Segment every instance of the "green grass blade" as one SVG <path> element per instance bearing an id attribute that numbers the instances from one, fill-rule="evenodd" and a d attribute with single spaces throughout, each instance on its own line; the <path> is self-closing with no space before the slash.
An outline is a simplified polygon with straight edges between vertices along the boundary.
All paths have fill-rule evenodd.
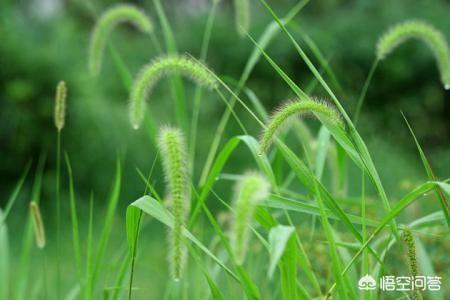
<path id="1" fill-rule="evenodd" d="M 404 114 L 402 112 L 402 115 L 408 127 L 408 128 L 412 135 L 418 151 L 419 152 L 422 163 L 426 171 L 429 180 L 432 181 L 438 180 L 437 179 L 432 169 L 430 164 L 423 151 L 412 129 Z M 450 223 L 449 206 L 448 201 L 445 195 L 442 191 L 440 187 L 435 192 L 436 197 L 439 199 L 441 206 L 443 212 L 447 223 L 447 226 L 450 227 Z"/>
<path id="2" fill-rule="evenodd" d="M 28 162 L 22 175 L 16 185 L 12 193 L 7 201 L 7 203 L 1 218 L 0 219 L 0 224 L 2 224 L 7 221 L 6 220 L 22 189 L 23 185 L 31 166 L 31 162 L 32 161 Z"/>
<path id="3" fill-rule="evenodd" d="M 108 42 L 108 48 L 113 59 L 116 70 L 117 71 L 122 82 L 123 87 L 128 91 L 130 91 L 132 84 L 132 76 L 128 69 L 127 68 L 123 60 L 116 49 L 112 44 L 112 42 Z"/>
<path id="4" fill-rule="evenodd" d="M 317 140 L 317 149 L 315 161 L 315 174 L 319 181 L 321 180 L 323 173 L 325 165 L 325 162 L 327 158 L 328 150 L 330 142 L 330 133 L 325 126 L 322 126 L 319 131 L 318 137 Z"/>
<path id="5" fill-rule="evenodd" d="M 208 285 L 210 289 L 211 295 L 214 300 L 223 300 L 225 299 L 221 293 L 220 290 L 214 282 L 212 278 L 205 272 L 204 271 L 204 275 L 207 281 Z"/>
<path id="6" fill-rule="evenodd" d="M 93 290 L 94 286 L 93 273 L 93 225 L 94 201 L 93 196 L 91 193 L 90 202 L 89 217 L 89 221 L 87 237 L 86 263 L 85 272 L 86 272 L 85 279 L 85 300 L 89 300 L 92 299 Z"/>
<path id="7" fill-rule="evenodd" d="M 75 195 L 72 170 L 69 158 L 67 153 L 65 153 L 65 157 L 67 170 L 69 179 L 70 208 L 71 221 L 72 229 L 72 240 L 76 266 L 80 280 L 80 285 L 81 283 L 82 270 L 81 251 L 79 232 L 78 217 L 77 212 Z"/>
<path id="8" fill-rule="evenodd" d="M 196 145 L 198 125 L 198 121 L 202 98 L 202 90 L 198 85 L 195 90 L 194 100 L 194 104 L 191 122 L 190 126 L 191 134 L 189 141 L 190 144 L 189 149 L 189 155 L 191 162 L 195 157 Z M 213 1 L 213 2 L 207 17 L 205 28 L 203 35 L 200 53 L 200 61 L 205 62 L 207 58 L 211 35 L 215 20 L 219 3 L 219 1 Z"/>
<path id="9" fill-rule="evenodd" d="M 116 165 L 116 172 L 114 181 L 111 193 L 108 201 L 108 205 L 106 215 L 104 219 L 104 225 L 100 236 L 98 248 L 95 259 L 92 272 L 92 278 L 93 286 L 95 287 L 96 282 L 101 264 L 102 264 L 109 238 L 111 233 L 113 221 L 119 198 L 121 186 L 121 166 L 119 160 L 117 160 Z"/>
<path id="10" fill-rule="evenodd" d="M 159 221 L 169 227 L 173 227 L 173 217 L 158 201 L 153 198 L 149 196 L 144 196 L 136 200 L 131 205 L 138 208 L 147 214 L 151 216 Z M 193 242 L 194 244 L 208 256 L 214 260 L 219 266 L 234 278 L 236 279 L 239 277 L 230 270 L 230 269 L 205 246 L 193 235 L 186 229 L 183 231 L 183 235 Z"/>
<path id="11" fill-rule="evenodd" d="M 283 196 L 277 195 L 271 195 L 269 199 L 266 200 L 259 205 L 266 207 L 280 209 L 307 214 L 307 215 L 320 216 L 320 211 L 317 205 L 310 202 L 304 202 L 297 199 L 293 199 L 287 198 Z M 361 217 L 356 215 L 348 214 L 346 214 L 351 223 L 355 225 L 362 225 Z M 326 208 L 325 210 L 329 219 L 332 220 L 340 220 L 331 210 Z M 367 226 L 376 227 L 380 224 L 376 221 L 371 219 L 366 219 L 365 222 Z"/>
<path id="12" fill-rule="evenodd" d="M 6 223 L 2 222 L 0 225 L 0 254 L 1 252 L 0 259 L 0 299 L 8 299 L 9 291 L 9 280 L 10 276 L 9 267 L 9 251 L 8 232 Z M 4 214 L 0 209 L 0 216 L 3 220 Z"/>
<path id="13" fill-rule="evenodd" d="M 16 283 L 15 290 L 15 299 L 20 300 L 26 299 L 28 279 L 29 277 L 30 259 L 30 255 L 33 245 L 33 229 L 31 219 L 28 214 L 26 221 L 20 250 L 21 249 L 19 261 L 17 269 L 17 275 L 15 279 Z M 41 153 L 36 169 L 32 191 L 31 198 L 38 203 L 40 202 L 40 197 L 42 186 L 42 182 L 43 172 L 46 160 L 46 155 Z"/>
<path id="14" fill-rule="evenodd" d="M 183 86 L 183 83 L 179 75 L 175 75 L 170 77 L 170 86 L 172 95 L 175 101 L 175 108 L 176 116 L 179 126 L 186 132 L 188 132 L 188 122 L 186 104 Z M 176 41 L 174 36 L 173 31 L 167 18 L 160 0 L 153 0 L 153 1 L 162 29 L 167 51 L 170 54 L 174 54 L 178 53 Z"/>
<path id="15" fill-rule="evenodd" d="M 427 276 L 435 276 L 437 275 L 434 269 L 431 259 L 426 250 L 423 244 L 418 237 L 415 238 L 417 258 L 419 267 L 421 274 L 423 274 Z M 426 291 L 427 299 L 440 300 L 444 300 L 444 295 L 442 290 L 438 290 L 440 291 Z"/>
<path id="16" fill-rule="evenodd" d="M 236 88 L 230 99 L 228 107 L 222 116 L 220 120 L 212 143 L 201 174 L 199 185 L 203 186 L 210 171 L 224 131 L 237 99 L 237 96 L 245 85 L 245 83 L 249 77 L 259 59 L 260 59 L 261 55 L 260 51 L 256 48 L 254 48 L 247 61 Z M 273 39 L 280 31 L 275 23 L 270 23 L 265 29 L 258 41 L 262 48 L 267 47 Z M 310 0 L 304 0 L 298 2 L 286 15 L 283 21 L 287 24 L 296 16 L 309 1 Z"/>
<path id="17" fill-rule="evenodd" d="M 127 253 L 125 258 L 124 258 L 118 273 L 117 276 L 114 286 L 115 287 L 110 297 L 111 300 L 118 300 L 121 295 L 122 287 L 124 285 L 126 277 L 126 273 L 131 262 L 131 254 Z"/>
<path id="18" fill-rule="evenodd" d="M 420 197 L 426 193 L 439 187 L 448 195 L 450 195 L 450 184 L 443 182 L 427 182 L 419 186 L 412 191 L 407 194 L 401 199 L 398 201 L 389 214 L 385 215 L 383 219 L 381 220 L 379 225 L 362 245 L 358 251 L 344 269 L 342 273 L 344 275 L 355 262 L 358 257 L 360 256 L 364 249 L 368 247 L 370 243 L 390 222 L 408 206 L 415 201 Z M 336 285 L 334 284 L 330 289 L 327 294 L 331 294 L 335 290 Z"/>
<path id="19" fill-rule="evenodd" d="M 268 277 L 271 278 L 286 248 L 288 241 L 295 231 L 295 227 L 279 225 L 270 230 L 268 239 L 269 245 L 270 261 L 268 271 Z M 294 267 L 296 264 L 294 261 Z"/>
<path id="20" fill-rule="evenodd" d="M 373 183 L 374 184 L 381 199 L 385 212 L 389 213 L 391 209 L 390 204 L 385 191 L 366 145 L 360 136 L 351 120 L 337 98 L 323 78 L 320 73 L 289 32 L 284 24 L 277 16 L 265 0 L 259 0 L 271 15 L 292 43 L 302 59 L 319 82 L 329 95 L 339 111 L 342 115 L 345 121 L 348 126 L 349 134 L 357 152 L 364 164 L 366 170 Z M 397 226 L 394 219 L 391 222 L 391 229 L 396 237 L 399 237 Z M 306 94 L 298 88 L 292 90 L 301 98 L 307 96 Z M 281 74 L 277 68 L 277 72 L 281 75 Z"/>
<path id="21" fill-rule="evenodd" d="M 213 185 L 218 177 L 229 158 L 239 144 L 243 142 L 254 158 L 258 167 L 267 177 L 273 186 L 277 186 L 275 180 L 275 176 L 266 155 L 259 155 L 259 144 L 253 137 L 246 135 L 238 136 L 231 139 L 227 142 L 217 157 L 206 179 L 205 183 L 201 188 L 199 197 L 191 215 L 189 225 L 189 229 L 195 222 L 199 214 L 203 204 L 210 193 Z"/>

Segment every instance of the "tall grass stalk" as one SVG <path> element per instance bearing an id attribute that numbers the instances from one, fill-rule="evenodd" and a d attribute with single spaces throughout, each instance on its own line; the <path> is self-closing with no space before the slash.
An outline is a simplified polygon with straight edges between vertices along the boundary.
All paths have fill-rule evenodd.
<path id="1" fill-rule="evenodd" d="M 189 160 L 192 161 L 195 159 L 196 145 L 198 125 L 198 121 L 201 104 L 202 96 L 202 90 L 200 87 L 196 87 L 194 98 L 194 102 L 193 109 L 192 118 L 190 126 L 189 151 Z M 207 58 L 210 41 L 211 36 L 214 24 L 218 6 L 220 1 L 212 1 L 212 5 L 209 12 L 204 31 L 202 41 L 200 52 L 200 61 L 205 62 Z M 193 164 L 191 168 L 194 168 Z"/>
<path id="2" fill-rule="evenodd" d="M 61 198 L 60 191 L 61 155 L 61 132 L 64 127 L 65 123 L 65 114 L 66 104 L 67 90 L 66 85 L 64 81 L 60 81 L 56 88 L 54 119 L 55 126 L 57 130 L 56 153 L 56 178 L 55 182 L 56 188 L 56 260 L 57 264 L 56 268 L 57 280 L 57 297 L 59 298 L 61 294 L 61 276 L 60 246 L 61 238 L 60 240 L 61 231 Z"/>

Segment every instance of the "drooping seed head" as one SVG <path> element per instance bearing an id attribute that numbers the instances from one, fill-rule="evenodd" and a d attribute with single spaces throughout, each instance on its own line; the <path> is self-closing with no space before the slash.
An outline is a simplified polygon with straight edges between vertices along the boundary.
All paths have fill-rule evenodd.
<path id="1" fill-rule="evenodd" d="M 32 220 L 34 227 L 35 236 L 36 244 L 38 248 L 43 249 L 45 246 L 46 242 L 44 226 L 42 219 L 42 218 L 38 204 L 34 201 L 30 202 L 30 212 Z"/>
<path id="2" fill-rule="evenodd" d="M 147 15 L 135 6 L 127 4 L 120 4 L 112 7 L 103 12 L 97 21 L 91 35 L 89 53 L 89 70 L 92 75 L 97 75 L 100 71 L 103 53 L 109 34 L 114 28 L 116 26 L 121 23 L 131 23 L 139 30 L 145 33 L 151 33 L 153 29 L 152 23 Z"/>
<path id="3" fill-rule="evenodd" d="M 265 152 L 271 144 L 276 132 L 285 125 L 291 123 L 289 122 L 293 117 L 302 116 L 310 114 L 315 115 L 315 114 L 319 115 L 329 122 L 343 126 L 339 113 L 325 102 L 316 100 L 294 100 L 287 103 L 275 110 L 262 132 L 260 136 L 260 153 Z"/>
<path id="4" fill-rule="evenodd" d="M 186 261 L 186 246 L 182 231 L 185 225 L 190 209 L 190 189 L 188 168 L 185 139 L 181 131 L 178 129 L 170 127 L 164 127 L 160 129 L 158 141 L 162 159 L 167 188 L 167 193 L 166 197 L 169 201 L 169 208 L 173 215 L 174 219 L 173 227 L 170 231 L 169 238 L 170 249 L 169 254 L 169 259 L 172 275 L 175 280 L 180 280 Z"/>
<path id="5" fill-rule="evenodd" d="M 270 184 L 264 176 L 256 172 L 246 172 L 242 177 L 242 179 L 236 184 L 235 188 L 233 208 L 234 208 L 234 215 L 231 227 L 231 246 L 236 259 L 236 262 L 241 265 L 244 261 L 246 256 L 250 235 L 250 227 L 256 205 L 269 196 Z"/>
<path id="6" fill-rule="evenodd" d="M 250 25 L 250 1 L 248 0 L 234 0 L 235 19 L 235 23 L 236 29 L 238 33 L 240 36 L 244 36 L 249 29 Z"/>
<path id="7" fill-rule="evenodd" d="M 56 127 L 58 131 L 62 130 L 65 124 L 65 115 L 66 103 L 67 89 L 64 81 L 60 81 L 57 86 L 56 91 L 55 99 L 54 116 L 54 122 Z"/>
<path id="8" fill-rule="evenodd" d="M 186 77 L 190 78 L 198 84 L 211 89 L 217 88 L 218 83 L 212 72 L 202 64 L 186 56 L 168 56 L 157 59 L 141 68 L 136 77 L 133 83 L 130 94 L 130 110 L 129 114 L 131 123 L 134 129 L 138 129 L 144 118 L 145 112 L 145 101 L 160 78 L 165 75 L 179 74 Z"/>
<path id="9" fill-rule="evenodd" d="M 443 34 L 432 26 L 422 21 L 417 21 L 407 21 L 393 27 L 384 34 L 381 37 L 378 42 L 376 52 L 378 59 L 383 59 L 404 42 L 411 39 L 417 39 L 425 43 L 433 53 L 437 63 L 440 72 L 441 80 L 446 90 L 450 88 L 450 59 L 449 46 Z"/>

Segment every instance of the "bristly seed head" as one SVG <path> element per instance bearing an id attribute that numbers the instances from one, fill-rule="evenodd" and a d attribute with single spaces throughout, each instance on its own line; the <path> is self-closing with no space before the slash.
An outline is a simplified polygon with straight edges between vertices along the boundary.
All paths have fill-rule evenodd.
<path id="1" fill-rule="evenodd" d="M 30 202 L 30 212 L 32 220 L 34 227 L 35 236 L 36 244 L 38 248 L 43 249 L 45 246 L 46 242 L 44 226 L 42 219 L 42 218 L 38 204 L 34 201 Z"/>
<path id="2" fill-rule="evenodd" d="M 326 121 L 340 126 L 344 126 L 342 121 L 338 112 L 324 101 L 314 100 L 294 100 L 284 104 L 275 110 L 262 132 L 260 136 L 260 154 L 266 151 L 270 146 L 277 131 L 289 122 L 294 117 L 299 115 L 301 116 L 310 114 L 313 115 L 317 115 L 321 117 Z"/>
<path id="3" fill-rule="evenodd" d="M 430 49 L 434 55 L 440 72 L 441 80 L 445 89 L 450 89 L 450 53 L 448 44 L 444 35 L 434 27 L 422 21 L 413 20 L 404 22 L 393 27 L 384 34 L 381 37 L 378 42 L 376 53 L 379 60 L 383 59 L 401 44 L 410 39 L 417 39 L 423 41 Z"/>
<path id="4" fill-rule="evenodd" d="M 65 124 L 65 115 L 66 103 L 67 89 L 64 81 L 60 81 L 57 86 L 56 91 L 55 101 L 54 114 L 54 122 L 56 127 L 58 131 L 62 130 Z"/>
<path id="5" fill-rule="evenodd" d="M 101 67 L 102 58 L 105 46 L 107 43 L 108 35 L 118 24 L 127 22 L 132 24 L 139 30 L 148 34 L 152 32 L 153 28 L 152 23 L 147 15 L 135 6 L 128 4 L 120 4 L 112 7 L 103 12 L 97 21 L 93 31 L 91 35 L 89 51 L 89 70 L 92 75 L 98 75 Z"/>
<path id="6" fill-rule="evenodd" d="M 190 78 L 198 84 L 211 89 L 217 88 L 218 83 L 213 73 L 202 64 L 191 58 L 184 56 L 168 56 L 159 58 L 141 68 L 136 77 L 133 83 L 130 94 L 130 104 L 129 111 L 130 121 L 134 129 L 138 129 L 144 118 L 145 112 L 145 99 L 150 94 L 152 89 L 161 77 L 165 75 L 178 74 Z"/>
<path id="7" fill-rule="evenodd" d="M 234 215 L 231 226 L 231 245 L 236 261 L 240 265 L 244 264 L 245 259 L 250 236 L 250 226 L 256 206 L 263 200 L 268 197 L 270 190 L 270 184 L 264 176 L 256 172 L 252 171 L 243 174 L 241 180 L 236 184 L 235 188 L 233 210 L 234 208 Z"/>
<path id="8" fill-rule="evenodd" d="M 169 239 L 170 246 L 169 259 L 172 275 L 175 281 L 180 279 L 186 262 L 186 242 L 183 235 L 183 231 L 190 209 L 190 185 L 186 149 L 186 145 L 184 137 L 182 133 L 179 129 L 170 127 L 164 127 L 160 129 L 158 140 L 162 158 L 167 187 L 167 194 L 166 196 L 169 201 L 169 210 L 172 212 L 174 219 L 173 227 L 170 232 Z"/>

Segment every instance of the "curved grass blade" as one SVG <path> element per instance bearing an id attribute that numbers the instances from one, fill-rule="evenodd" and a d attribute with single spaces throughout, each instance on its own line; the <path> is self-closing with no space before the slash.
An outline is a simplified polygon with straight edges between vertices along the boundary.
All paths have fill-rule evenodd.
<path id="1" fill-rule="evenodd" d="M 103 263 L 103 261 L 110 235 L 111 235 L 112 225 L 120 194 L 121 186 L 121 165 L 119 160 L 117 160 L 116 165 L 115 179 L 114 180 L 111 193 L 108 201 L 108 205 L 106 213 L 104 220 L 104 225 L 100 236 L 99 243 L 95 259 L 93 263 L 92 276 L 92 286 L 95 286 L 101 264 Z"/>
<path id="2" fill-rule="evenodd" d="M 432 190 L 434 190 L 439 187 L 448 195 L 450 195 L 450 184 L 443 182 L 429 181 L 419 186 L 412 191 L 407 194 L 401 199 L 398 201 L 389 214 L 388 214 L 381 220 L 379 225 L 362 245 L 358 251 L 347 265 L 342 272 L 342 276 L 347 272 L 361 254 L 365 248 L 369 247 L 370 242 L 384 229 L 386 225 L 399 214 L 407 207 L 421 196 Z M 326 295 L 331 295 L 336 287 L 336 284 L 333 284 Z"/>
<path id="3" fill-rule="evenodd" d="M 385 191 L 373 162 L 369 153 L 367 147 L 354 126 L 351 120 L 338 100 L 318 71 L 283 24 L 264 0 L 259 0 L 272 15 L 282 29 L 294 45 L 300 55 L 317 79 L 328 93 L 339 111 L 342 115 L 349 128 L 349 135 L 350 139 L 372 182 L 376 188 L 379 195 L 382 201 L 383 206 L 386 212 L 390 212 L 390 205 Z M 264 51 L 250 35 L 249 37 L 252 41 L 260 50 L 268 61 L 281 77 L 285 80 L 300 99 L 309 99 L 309 96 L 298 87 Z M 392 220 L 391 225 L 391 229 L 398 238 L 398 232 L 395 220 Z M 352 157 L 351 153 L 348 154 Z"/>
<path id="4" fill-rule="evenodd" d="M 30 255 L 33 245 L 33 231 L 31 219 L 28 215 L 25 226 L 21 245 L 21 249 L 18 267 L 16 267 L 17 276 L 15 278 L 16 283 L 15 288 L 15 292 L 16 300 L 22 300 L 26 299 L 28 279 L 29 279 Z M 46 156 L 45 154 L 41 154 L 36 168 L 32 190 L 31 199 L 34 199 L 38 204 L 40 201 L 40 197 L 42 185 L 42 181 L 44 166 L 45 166 Z"/>
<path id="5" fill-rule="evenodd" d="M 211 191 L 213 185 L 231 155 L 239 144 L 242 142 L 246 145 L 254 158 L 259 168 L 269 180 L 272 186 L 276 187 L 275 176 L 266 155 L 259 155 L 259 145 L 255 138 L 247 135 L 235 137 L 229 140 L 217 157 L 206 179 L 205 183 L 201 188 L 199 197 L 191 215 L 189 225 L 189 229 L 194 224 L 197 218 L 203 204 Z"/>
<path id="6" fill-rule="evenodd" d="M 67 170 L 69 179 L 70 208 L 70 213 L 71 217 L 73 246 L 74 254 L 78 273 L 81 282 L 82 271 L 81 250 L 79 234 L 79 229 L 77 212 L 75 196 L 73 178 L 72 170 L 69 158 L 67 153 L 65 153 L 65 157 Z"/>
<path id="7" fill-rule="evenodd" d="M 153 198 L 149 196 L 144 196 L 130 204 L 130 205 L 138 208 L 147 214 L 151 216 L 167 226 L 172 227 L 173 225 L 173 217 L 158 201 Z M 190 240 L 201 250 L 207 255 L 211 258 L 224 270 L 232 277 L 239 281 L 238 276 L 234 273 L 219 259 L 205 246 L 193 235 L 186 229 L 183 230 L 183 235 Z"/>
<path id="8" fill-rule="evenodd" d="M 32 161 L 28 162 L 22 175 L 16 185 L 13 191 L 8 200 L 5 208 L 1 218 L 0 219 L 0 224 L 2 224 L 7 221 L 6 220 L 9 214 L 19 195 L 31 166 L 31 162 Z"/>
<path id="9" fill-rule="evenodd" d="M 179 75 L 175 75 L 170 78 L 170 82 L 171 94 L 175 101 L 176 115 L 177 122 L 184 132 L 188 133 L 188 123 L 186 103 L 184 92 L 183 83 Z M 177 46 L 173 31 L 168 20 L 163 7 L 160 0 L 153 0 L 156 12 L 160 21 L 165 41 L 166 47 L 168 54 L 178 54 Z"/>
<path id="10" fill-rule="evenodd" d="M 434 181 L 438 180 L 437 179 L 432 169 L 430 164 L 423 151 L 411 127 L 404 114 L 402 112 L 402 115 L 412 135 L 418 151 L 420 155 L 422 162 L 423 165 L 425 169 L 429 180 Z M 448 201 L 445 195 L 440 187 L 438 187 L 438 188 L 435 192 L 436 197 L 439 199 L 441 206 L 443 212 L 447 223 L 447 226 L 450 227 L 450 225 L 449 206 Z"/>

